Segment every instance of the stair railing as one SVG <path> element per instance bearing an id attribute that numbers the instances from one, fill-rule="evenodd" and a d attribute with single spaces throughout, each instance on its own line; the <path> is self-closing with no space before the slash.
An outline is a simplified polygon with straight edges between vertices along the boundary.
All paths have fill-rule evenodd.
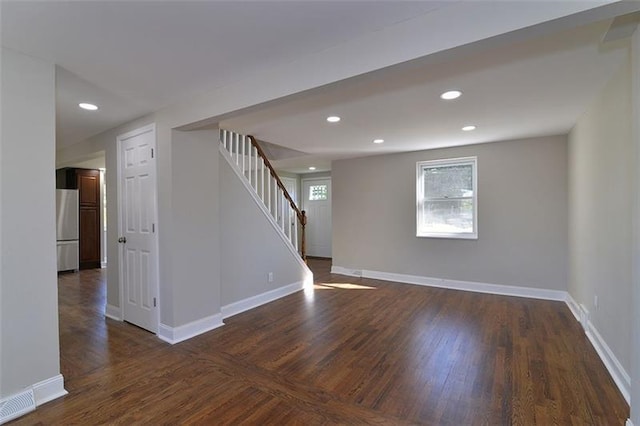
<path id="1" fill-rule="evenodd" d="M 260 198 L 282 232 L 300 254 L 303 260 L 306 261 L 305 231 L 307 220 L 305 211 L 299 209 L 255 138 L 249 135 L 243 135 L 220 128 L 220 142 L 256 194 Z"/>

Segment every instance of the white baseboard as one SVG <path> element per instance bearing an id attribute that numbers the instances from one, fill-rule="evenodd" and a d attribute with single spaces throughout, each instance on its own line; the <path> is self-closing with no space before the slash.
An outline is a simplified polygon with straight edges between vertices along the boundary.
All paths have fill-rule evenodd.
<path id="1" fill-rule="evenodd" d="M 300 281 L 254 296 L 226 305 L 221 308 L 222 316 L 224 319 L 238 314 L 262 305 L 286 296 L 301 290 L 304 288 L 304 282 Z"/>
<path id="2" fill-rule="evenodd" d="M 567 295 L 566 304 L 583 328 L 587 337 L 596 351 L 627 403 L 630 403 L 630 394 L 631 382 L 630 377 L 599 332 L 591 321 L 589 312 L 585 306 L 576 302 L 569 293 Z"/>
<path id="3" fill-rule="evenodd" d="M 221 326 L 224 325 L 222 321 L 222 315 L 218 313 L 177 327 L 171 327 L 164 324 L 160 324 L 157 336 L 161 339 L 171 344 L 175 344 L 212 330 Z"/>
<path id="4" fill-rule="evenodd" d="M 20 392 L 0 400 L 0 425 L 22 416 L 35 410 L 39 406 L 57 398 L 64 396 L 68 393 L 64 388 L 64 380 L 62 375 L 60 374 L 39 382 Z"/>
<path id="5" fill-rule="evenodd" d="M 331 273 L 367 278 L 426 286 L 491 294 L 524 297 L 539 299 L 561 301 L 565 301 L 567 295 L 566 291 L 504 285 L 463 281 L 428 277 L 384 272 L 367 270 L 360 270 L 350 269 L 338 266 L 332 266 Z"/>
<path id="6" fill-rule="evenodd" d="M 37 383 L 33 385 L 33 389 L 35 398 L 36 405 L 39 406 L 53 400 L 63 396 L 69 393 L 64 388 L 64 379 L 61 373 L 55 376 Z"/>
<path id="7" fill-rule="evenodd" d="M 349 269 L 344 267 L 332 265 L 331 269 L 331 273 L 333 274 L 337 274 L 355 277 L 361 277 L 363 271 L 361 270 Z"/>
<path id="8" fill-rule="evenodd" d="M 581 322 L 581 313 L 580 315 L 581 310 L 579 305 L 578 304 L 568 292 L 567 291 L 565 302 L 568 307 L 575 318 L 578 322 Z"/>
<path id="9" fill-rule="evenodd" d="M 222 307 L 220 314 L 216 314 L 178 327 L 171 327 L 164 324 L 160 324 L 157 336 L 162 340 L 171 344 L 175 344 L 204 333 L 224 325 L 222 319 L 232 316 L 275 300 L 296 292 L 303 289 L 304 283 L 301 281 L 248 298 Z"/>
<path id="10" fill-rule="evenodd" d="M 121 310 L 120 308 L 109 304 L 107 304 L 105 310 L 105 316 L 114 320 L 118 321 L 122 321 L 122 317 Z"/>
<path id="11" fill-rule="evenodd" d="M 631 380 L 629 375 L 625 370 L 612 351 L 600 334 L 591 321 L 589 321 L 588 326 L 586 330 L 586 334 L 588 338 L 615 382 L 628 404 L 630 404 L 630 396 Z"/>

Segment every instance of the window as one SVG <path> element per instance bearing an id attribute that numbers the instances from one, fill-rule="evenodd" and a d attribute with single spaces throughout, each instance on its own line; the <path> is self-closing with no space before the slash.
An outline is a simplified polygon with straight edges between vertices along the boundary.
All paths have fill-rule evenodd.
<path id="1" fill-rule="evenodd" d="M 454 159 L 425 161 L 417 162 L 417 237 L 458 238 L 477 239 L 477 157 L 467 157 Z"/>
<path id="2" fill-rule="evenodd" d="M 311 185 L 309 188 L 309 201 L 323 201 L 328 199 L 328 186 L 324 184 L 320 185 Z"/>

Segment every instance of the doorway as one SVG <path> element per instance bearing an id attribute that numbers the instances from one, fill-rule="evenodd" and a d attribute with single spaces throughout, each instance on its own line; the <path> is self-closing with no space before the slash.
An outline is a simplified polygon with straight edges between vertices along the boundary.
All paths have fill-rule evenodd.
<path id="1" fill-rule="evenodd" d="M 117 137 L 118 152 L 119 220 L 119 247 L 120 305 L 122 309 L 122 319 L 154 333 L 158 331 L 159 318 L 158 299 L 158 264 L 156 180 L 156 138 L 155 125 L 152 124 Z"/>
<path id="2" fill-rule="evenodd" d="M 307 216 L 306 237 L 307 256 L 318 257 L 331 258 L 332 254 L 332 244 L 331 181 L 331 177 L 325 177 L 321 178 L 310 178 L 302 180 L 302 204 Z"/>

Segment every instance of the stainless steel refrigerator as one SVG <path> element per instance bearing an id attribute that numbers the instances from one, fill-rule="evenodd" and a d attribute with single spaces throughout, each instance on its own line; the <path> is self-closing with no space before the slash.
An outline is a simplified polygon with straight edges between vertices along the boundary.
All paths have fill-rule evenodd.
<path id="1" fill-rule="evenodd" d="M 57 240 L 57 263 L 58 271 L 79 270 L 79 199 L 78 190 L 58 189 L 56 192 L 56 218 Z"/>

